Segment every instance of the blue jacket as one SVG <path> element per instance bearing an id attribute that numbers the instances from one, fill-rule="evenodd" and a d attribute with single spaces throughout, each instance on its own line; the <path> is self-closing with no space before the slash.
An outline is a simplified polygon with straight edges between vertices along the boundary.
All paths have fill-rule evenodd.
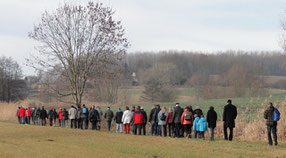
<path id="1" fill-rule="evenodd" d="M 207 122 L 205 118 L 203 117 L 202 116 L 198 122 L 198 124 L 199 128 L 198 128 L 200 132 L 204 132 L 207 131 Z"/>
<path id="2" fill-rule="evenodd" d="M 199 131 L 199 128 L 198 123 L 200 119 L 199 117 L 196 117 L 193 123 L 193 131 Z"/>

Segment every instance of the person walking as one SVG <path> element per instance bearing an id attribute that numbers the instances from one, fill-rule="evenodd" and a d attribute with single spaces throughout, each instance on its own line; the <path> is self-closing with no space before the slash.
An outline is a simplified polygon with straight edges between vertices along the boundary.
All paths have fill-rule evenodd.
<path id="1" fill-rule="evenodd" d="M 85 104 L 83 104 L 83 106 L 81 114 L 81 125 L 82 127 L 84 123 L 84 129 L 86 129 L 87 131 L 88 127 L 88 121 L 89 123 L 88 118 L 88 107 L 87 109 Z"/>
<path id="2" fill-rule="evenodd" d="M 46 118 L 48 118 L 47 113 L 47 112 L 44 107 L 43 105 L 42 108 L 40 112 L 41 125 L 44 126 L 46 125 Z"/>
<path id="3" fill-rule="evenodd" d="M 184 111 L 180 106 L 180 104 L 178 103 L 176 103 L 174 111 L 172 118 L 172 122 L 174 122 L 175 126 L 175 135 L 177 138 L 182 137 L 183 132 L 182 129 L 181 121 L 181 117 Z"/>
<path id="4" fill-rule="evenodd" d="M 36 125 L 39 126 L 40 126 L 41 122 L 40 116 L 41 112 L 41 110 L 39 106 L 38 108 L 36 108 L 35 112 L 35 116 L 34 116 L 36 121 Z"/>
<path id="5" fill-rule="evenodd" d="M 123 124 L 122 119 L 123 113 L 121 109 L 122 108 L 119 108 L 115 115 L 114 120 L 116 124 L 116 133 L 120 133 L 118 132 L 122 133 L 123 131 Z"/>
<path id="6" fill-rule="evenodd" d="M 273 102 L 269 102 L 267 109 L 264 112 L 264 119 L 266 119 L 267 132 L 268 140 L 268 145 L 272 146 L 273 143 L 271 133 L 272 132 L 275 145 L 276 146 L 278 145 L 277 136 L 277 121 L 279 121 L 280 117 L 280 113 L 277 108 L 274 107 L 272 103 Z"/>
<path id="7" fill-rule="evenodd" d="M 181 117 L 181 123 L 184 127 L 184 131 L 186 132 L 186 138 L 191 138 L 191 130 L 193 123 L 193 115 L 191 111 L 190 112 L 190 108 L 191 107 L 187 106 Z"/>
<path id="8" fill-rule="evenodd" d="M 30 124 L 31 116 L 31 112 L 30 107 L 28 107 L 25 112 L 25 115 L 27 122 L 26 122 L 29 126 Z"/>
<path id="9" fill-rule="evenodd" d="M 163 106 L 161 110 L 159 111 L 158 116 L 158 135 L 161 136 L 163 135 L 165 138 L 167 135 L 167 131 L 166 118 L 168 114 L 166 109 L 167 108 Z"/>
<path id="10" fill-rule="evenodd" d="M 199 123 L 200 117 L 199 118 L 197 114 L 196 114 L 194 115 L 195 119 L 193 123 L 194 138 L 196 139 L 199 135 L 200 138 L 199 126 L 198 121 Z"/>
<path id="11" fill-rule="evenodd" d="M 214 130 L 216 127 L 217 117 L 217 113 L 215 111 L 213 106 L 210 106 L 209 111 L 207 113 L 207 120 L 208 126 L 210 129 L 211 136 L 210 139 L 212 142 L 214 139 Z"/>
<path id="12" fill-rule="evenodd" d="M 109 108 L 111 107 L 108 107 L 105 113 L 104 118 L 106 119 L 108 131 L 110 132 L 111 130 L 111 123 L 114 116 L 113 111 Z"/>
<path id="13" fill-rule="evenodd" d="M 48 113 L 48 117 L 50 126 L 53 126 L 53 109 L 51 107 Z"/>
<path id="14" fill-rule="evenodd" d="M 100 107 L 98 106 L 97 105 L 96 109 L 99 115 L 98 117 L 97 124 L 97 130 L 100 130 L 101 128 L 101 119 L 103 115 L 103 113 Z"/>
<path id="15" fill-rule="evenodd" d="M 140 108 L 140 109 L 143 116 L 143 120 L 142 127 L 143 135 L 146 135 L 146 129 L 147 119 L 148 121 L 146 110 L 145 112 L 143 107 Z"/>
<path id="16" fill-rule="evenodd" d="M 63 112 L 63 121 L 64 127 L 68 127 L 68 118 L 69 120 L 68 116 L 68 112 L 64 107 Z"/>
<path id="17" fill-rule="evenodd" d="M 233 128 L 235 128 L 235 120 L 237 116 L 237 110 L 236 106 L 232 105 L 232 101 L 228 99 L 227 104 L 224 108 L 223 116 L 224 128 L 224 139 L 227 140 L 232 141 L 233 137 Z M 229 137 L 227 131 L 228 127 L 230 132 L 229 135 Z"/>
<path id="18" fill-rule="evenodd" d="M 199 138 L 205 139 L 204 133 L 205 133 L 206 130 L 207 132 L 207 122 L 205 118 L 204 119 L 204 115 L 201 115 L 201 117 L 198 122 L 198 128 L 200 136 Z"/>
<path id="19" fill-rule="evenodd" d="M 35 114 L 35 108 L 33 107 L 31 111 L 31 118 L 34 125 L 35 125 L 35 116 L 34 118 Z"/>
<path id="20" fill-rule="evenodd" d="M 140 107 L 139 105 L 134 113 L 133 119 L 134 127 L 134 134 L 137 135 L 137 131 L 139 135 L 141 135 L 141 131 L 142 127 L 141 129 L 142 126 L 141 126 L 143 123 L 143 115 L 140 109 Z"/>
<path id="21" fill-rule="evenodd" d="M 95 106 L 91 106 L 93 107 L 89 110 L 88 119 L 91 123 L 92 127 L 92 130 L 97 130 L 97 127 L 98 117 L 100 117 L 100 113 L 99 115 L 98 111 Z"/>
<path id="22" fill-rule="evenodd" d="M 154 105 L 153 104 L 152 109 L 149 116 L 149 122 L 151 127 L 150 130 L 150 134 L 152 135 L 156 135 L 157 132 L 156 121 L 157 118 L 155 116 L 156 110 L 156 106 Z"/>
<path id="23" fill-rule="evenodd" d="M 172 121 L 173 109 L 174 108 L 170 107 L 169 110 L 168 114 L 166 118 L 166 124 L 168 127 L 169 138 L 170 136 L 171 138 L 174 134 L 174 126 Z"/>
<path id="24" fill-rule="evenodd" d="M 58 118 L 60 123 L 59 126 L 63 128 L 64 128 L 64 122 L 63 118 L 64 120 L 63 115 L 63 111 L 61 107 L 60 109 L 57 114 L 58 114 Z"/>
<path id="25" fill-rule="evenodd" d="M 78 106 L 76 118 L 77 118 L 76 125 L 77 123 L 77 128 L 79 129 L 83 129 L 83 120 L 81 116 L 82 116 L 82 110 L 81 106 Z"/>
<path id="26" fill-rule="evenodd" d="M 20 124 L 25 124 L 25 111 L 23 107 L 21 107 L 18 111 L 18 117 L 20 117 Z"/>
<path id="27" fill-rule="evenodd" d="M 71 128 L 75 128 L 75 126 L 76 128 L 75 123 L 76 125 L 75 120 L 77 112 L 74 106 L 72 105 L 68 112 L 69 113 L 69 117 L 71 124 Z"/>
<path id="28" fill-rule="evenodd" d="M 130 134 L 130 125 L 132 117 L 132 115 L 131 111 L 130 111 L 128 106 L 126 106 L 125 110 L 122 117 L 122 120 L 124 128 L 125 134 Z"/>
<path id="29" fill-rule="evenodd" d="M 58 114 L 55 108 L 53 110 L 52 116 L 53 122 L 53 126 L 56 127 L 56 123 L 58 116 Z M 60 127 L 60 122 L 59 125 Z"/>

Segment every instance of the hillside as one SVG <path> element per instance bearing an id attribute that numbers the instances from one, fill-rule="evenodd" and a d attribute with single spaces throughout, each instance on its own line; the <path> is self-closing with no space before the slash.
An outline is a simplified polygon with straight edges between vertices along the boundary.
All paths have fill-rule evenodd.
<path id="1" fill-rule="evenodd" d="M 138 136 L 112 133 L 108 133 L 104 131 L 86 131 L 70 129 L 64 129 L 57 127 L 41 127 L 20 125 L 8 122 L 0 122 L 0 133 L 1 137 L 0 144 L 0 157 L 11 158 L 15 157 L 30 158 L 36 157 L 47 158 L 53 157 L 70 158 L 93 157 L 148 157 L 158 158 L 173 157 L 235 157 L 286 157 L 286 144 L 282 143 L 277 147 L 269 147 L 266 142 L 248 142 L 235 140 L 232 142 L 221 140 L 217 140 L 213 142 L 206 140 L 192 140 L 172 138 L 163 138 L 151 136 Z"/>

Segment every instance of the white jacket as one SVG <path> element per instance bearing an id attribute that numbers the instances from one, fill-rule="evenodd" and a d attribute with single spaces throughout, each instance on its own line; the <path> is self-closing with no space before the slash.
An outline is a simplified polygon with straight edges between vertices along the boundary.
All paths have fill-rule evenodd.
<path id="1" fill-rule="evenodd" d="M 132 116 L 132 112 L 129 110 L 125 110 L 127 111 L 124 111 L 122 118 L 123 125 L 124 124 L 130 124 L 131 122 Z"/>

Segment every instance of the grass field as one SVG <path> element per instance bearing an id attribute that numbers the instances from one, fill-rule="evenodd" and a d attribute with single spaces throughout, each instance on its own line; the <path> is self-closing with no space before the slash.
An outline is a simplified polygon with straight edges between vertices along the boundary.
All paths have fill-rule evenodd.
<path id="1" fill-rule="evenodd" d="M 233 158 L 238 157 L 268 157 L 286 157 L 286 143 L 281 143 L 278 147 L 272 146 L 268 146 L 266 142 L 253 142 L 239 141 L 235 140 L 232 142 L 221 140 L 217 140 L 213 142 L 206 140 L 188 140 L 184 138 L 179 139 L 175 138 L 165 138 L 150 136 L 139 136 L 111 133 L 103 131 L 86 131 L 71 129 L 64 129 L 57 127 L 43 127 L 20 125 L 9 122 L 0 122 L 0 133 L 1 137 L 0 142 L 0 158 L 12 158 L 16 157 L 27 158 L 52 158 L 54 157 L 59 158 L 104 157 L 117 157 L 147 157 L 154 158 L 177 157 L 220 157 L 229 157 Z"/>

